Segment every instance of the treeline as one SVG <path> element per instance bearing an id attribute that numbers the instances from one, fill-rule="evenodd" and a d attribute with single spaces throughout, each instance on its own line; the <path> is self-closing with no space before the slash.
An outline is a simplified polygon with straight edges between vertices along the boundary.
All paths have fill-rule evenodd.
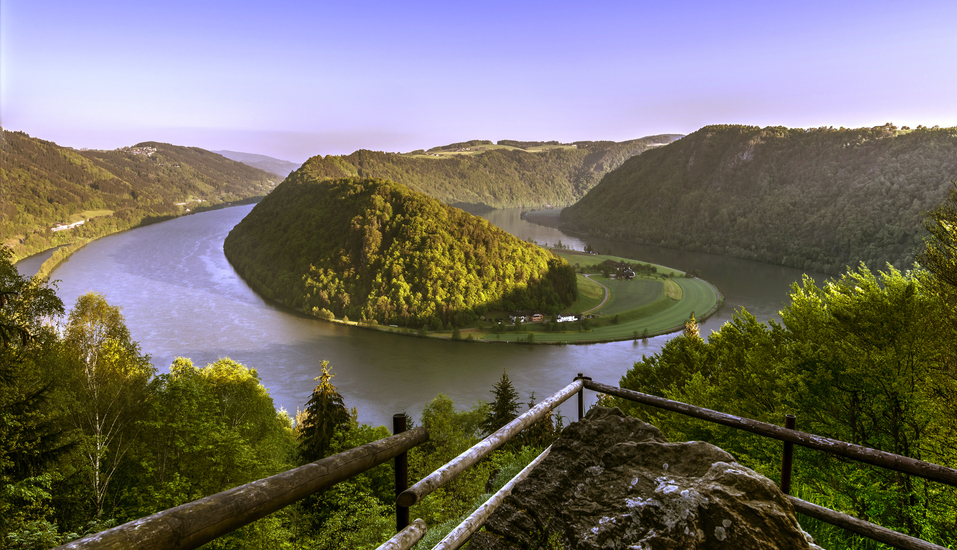
<path id="1" fill-rule="evenodd" d="M 453 143 L 448 145 L 435 147 L 428 149 L 428 152 L 432 152 L 450 150 L 454 150 L 466 148 L 494 144 L 489 140 L 471 140 L 469 141 Z"/>
<path id="2" fill-rule="evenodd" d="M 549 204 L 557 206 L 572 204 L 598 183 L 603 175 L 619 166 L 626 160 L 654 146 L 674 140 L 676 135 L 660 135 L 623 142 L 596 142 L 587 147 L 574 149 L 555 149 L 537 153 L 531 153 L 519 150 L 493 149 L 477 155 L 465 155 L 448 158 L 416 158 L 403 155 L 362 150 L 343 156 L 314 156 L 307 163 L 311 172 L 320 179 L 334 179 L 348 177 L 381 178 L 401 183 L 449 204 L 462 203 L 502 208 L 523 206 L 540 207 Z"/>
<path id="3" fill-rule="evenodd" d="M 780 322 L 760 323 L 743 309 L 704 342 L 694 328 L 668 342 L 656 356 L 642 358 L 622 378 L 619 386 L 732 414 L 780 425 L 787 414 L 795 414 L 799 430 L 950 467 L 957 468 L 957 346 L 957 194 L 957 190 L 926 222 L 934 237 L 918 259 L 930 270 L 899 271 L 891 267 L 877 273 L 862 265 L 819 287 L 810 276 L 793 285 Z M 792 495 L 950 548 L 957 544 L 957 488 L 843 459 L 822 452 L 796 449 Z M 780 442 L 617 399 L 604 400 L 660 427 L 671 440 L 705 440 L 730 451 L 740 462 L 774 479 L 780 471 Z M 868 548 L 842 530 L 805 518 L 802 522 L 824 548 Z"/>
<path id="4" fill-rule="evenodd" d="M 358 424 L 356 410 L 347 411 L 324 362 L 319 385 L 295 424 L 283 410 L 277 412 L 256 371 L 226 358 L 200 368 L 182 357 L 175 360 L 166 374 L 160 374 L 130 335 L 120 311 L 94 292 L 81 296 L 65 319 L 63 303 L 41 278 L 21 278 L 10 260 L 9 249 L 0 248 L 0 547 L 13 550 L 44 549 L 295 467 L 390 435 L 386 428 Z M 395 517 L 392 466 L 390 462 L 210 543 L 209 548 L 375 548 L 393 534 Z M 516 416 L 519 408 L 517 394 L 504 374 L 491 404 L 480 402 L 461 412 L 443 394 L 435 398 L 415 421 L 429 428 L 431 439 L 408 454 L 412 479 L 420 479 Z M 446 488 L 441 489 L 413 509 L 414 516 L 428 519 L 433 537 L 442 532 L 440 525 L 455 519 L 500 487 L 557 436 L 561 421 L 549 416 Z"/>
<path id="5" fill-rule="evenodd" d="M 523 241 L 483 220 L 391 181 L 368 179 L 323 180 L 314 170 L 318 162 L 313 158 L 255 207 L 228 235 L 223 246 L 227 257 L 240 275 L 263 295 L 314 316 L 439 329 L 467 324 L 490 309 L 537 309 L 548 312 L 557 312 L 577 299 L 577 283 L 574 271 L 567 263 L 546 250 Z"/>
<path id="6" fill-rule="evenodd" d="M 888 126 L 854 129 L 823 128 L 810 130 L 775 127 L 709 126 L 666 146 L 631 159 L 606 177 L 579 202 L 562 212 L 563 227 L 615 239 L 732 256 L 835 274 L 862 261 L 873 270 L 889 263 L 903 270 L 913 266 L 914 254 L 926 236 L 920 217 L 944 198 L 952 180 L 957 179 L 957 129 L 899 129 Z"/>
<path id="7" fill-rule="evenodd" d="M 11 247 L 18 258 L 82 238 L 93 238 L 151 221 L 178 215 L 184 210 L 175 204 L 199 198 L 208 206 L 264 195 L 281 179 L 277 176 L 239 163 L 202 149 L 150 142 L 112 151 L 78 151 L 28 136 L 21 132 L 1 131 L 0 136 L 0 181 L 3 187 L 0 196 L 0 243 Z M 84 212 L 96 212 L 98 217 L 77 228 L 53 233 L 51 227 Z"/>
<path id="8" fill-rule="evenodd" d="M 534 147 L 539 147 L 547 145 L 558 146 L 562 144 L 557 141 L 527 141 L 505 140 L 500 140 L 496 143 L 499 145 L 515 147 L 521 149 L 526 149 Z"/>

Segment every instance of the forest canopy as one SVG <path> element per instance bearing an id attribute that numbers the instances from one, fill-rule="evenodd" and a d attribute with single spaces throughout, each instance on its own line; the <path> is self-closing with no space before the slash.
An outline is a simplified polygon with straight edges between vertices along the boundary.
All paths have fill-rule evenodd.
<path id="1" fill-rule="evenodd" d="M 619 166 L 628 159 L 649 149 L 671 141 L 681 136 L 670 134 L 647 137 L 623 142 L 591 142 L 577 148 L 553 149 L 537 153 L 506 149 L 490 149 L 480 154 L 438 158 L 425 158 L 365 150 L 342 156 L 337 155 L 315 156 L 308 161 L 315 176 L 325 180 L 347 177 L 380 178 L 401 183 L 449 204 L 481 205 L 490 208 L 558 206 L 572 204 L 598 183 L 604 174 Z M 492 144 L 484 140 L 474 140 L 428 150 L 436 151 Z"/>
<path id="2" fill-rule="evenodd" d="M 486 221 L 396 183 L 378 179 L 347 178 L 329 181 L 315 175 L 315 168 L 322 160 L 314 157 L 256 206 L 230 233 L 223 246 L 228 259 L 246 281 L 265 296 L 320 318 L 347 317 L 352 320 L 438 329 L 466 324 L 491 309 L 538 309 L 551 314 L 565 308 L 578 297 L 575 271 L 563 260 L 535 245 L 522 241 Z"/>
<path id="3" fill-rule="evenodd" d="M 957 178 L 957 128 L 908 130 L 889 125 L 856 129 L 791 129 L 780 127 L 708 126 L 668 145 L 634 157 L 609 174 L 578 203 L 562 211 L 563 227 L 605 237 L 744 258 L 834 274 L 862 261 L 871 269 L 880 269 L 888 262 L 900 269 L 910 268 L 927 233 L 922 226 L 922 216 L 945 198 L 953 180 Z"/>
<path id="4" fill-rule="evenodd" d="M 248 199 L 266 194 L 280 181 L 280 177 L 202 149 L 154 142 L 146 142 L 110 151 L 77 150 L 32 137 L 24 133 L 0 130 L 0 245 L 9 246 L 18 258 L 84 238 L 94 238 L 147 223 L 178 215 L 201 205 L 205 207 Z M 52 232 L 52 226 L 84 220 L 84 224 L 68 231 Z"/>

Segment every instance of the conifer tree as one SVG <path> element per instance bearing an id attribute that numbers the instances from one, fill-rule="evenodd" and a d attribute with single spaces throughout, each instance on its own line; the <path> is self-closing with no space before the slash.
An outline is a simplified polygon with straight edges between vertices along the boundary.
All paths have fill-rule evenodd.
<path id="1" fill-rule="evenodd" d="M 315 378 L 319 383 L 314 390 L 306 407 L 304 418 L 298 431 L 299 441 L 299 452 L 304 462 L 311 462 L 325 457 L 329 449 L 334 434 L 337 428 L 347 427 L 350 418 L 341 396 L 331 381 L 333 377 L 328 360 L 323 360 L 321 364 L 322 372 L 320 377 Z"/>
<path id="2" fill-rule="evenodd" d="M 507 424 L 517 417 L 518 413 L 518 394 L 508 377 L 504 369 L 501 380 L 493 386 L 491 393 L 495 394 L 495 399 L 489 412 L 483 424 L 483 429 L 490 434 Z"/>
<path id="3" fill-rule="evenodd" d="M 555 416 L 553 411 L 549 411 L 545 416 L 533 424 L 523 432 L 521 437 L 523 444 L 537 448 L 544 448 L 551 444 L 558 435 L 555 426 Z M 533 390 L 530 395 L 527 405 L 529 410 L 536 406 L 535 394 Z"/>

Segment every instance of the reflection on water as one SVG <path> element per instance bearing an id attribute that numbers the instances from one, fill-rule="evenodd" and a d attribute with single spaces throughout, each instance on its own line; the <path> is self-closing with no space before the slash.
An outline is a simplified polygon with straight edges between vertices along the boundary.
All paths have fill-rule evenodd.
<path id="1" fill-rule="evenodd" d="M 75 254 L 55 271 L 52 278 L 60 280 L 58 293 L 69 309 L 80 294 L 90 291 L 102 293 L 111 304 L 121 306 L 132 335 L 162 371 L 178 356 L 191 358 L 199 366 L 227 356 L 257 370 L 277 405 L 291 411 L 303 407 L 316 383 L 321 360 L 330 360 L 336 376 L 334 380 L 348 407 L 356 406 L 362 422 L 390 425 L 391 414 L 406 411 L 417 417 L 426 403 L 442 392 L 462 407 L 491 398 L 490 390 L 505 369 L 525 402 L 533 390 L 538 400 L 567 385 L 579 371 L 611 385 L 642 355 L 656 353 L 670 336 L 655 337 L 647 340 L 576 346 L 536 346 L 438 341 L 392 335 L 326 323 L 288 311 L 260 298 L 238 277 L 222 253 L 222 244 L 227 232 L 253 208 L 242 206 L 183 217 L 100 239 Z M 789 284 L 801 277 L 798 270 L 715 256 L 633 245 L 588 238 L 588 242 L 603 252 L 637 258 L 686 270 L 698 269 L 725 294 L 728 306 L 703 325 L 702 335 L 729 319 L 734 307 L 745 307 L 764 321 L 781 308 Z M 485 217 L 521 238 L 554 245 L 559 240 L 581 250 L 585 241 L 555 229 L 526 223 L 517 209 L 490 212 Z M 577 414 L 571 401 L 562 408 L 566 416 Z"/>

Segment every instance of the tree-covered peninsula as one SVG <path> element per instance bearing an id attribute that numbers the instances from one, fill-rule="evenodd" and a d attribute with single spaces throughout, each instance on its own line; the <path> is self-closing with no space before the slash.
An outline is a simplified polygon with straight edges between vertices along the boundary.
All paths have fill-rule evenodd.
<path id="1" fill-rule="evenodd" d="M 504 140 L 493 146 L 490 141 L 476 140 L 411 153 L 407 155 L 361 150 L 348 155 L 317 156 L 310 159 L 314 171 L 325 179 L 349 177 L 382 178 L 401 183 L 449 204 L 474 211 L 491 208 L 560 206 L 572 204 L 598 183 L 604 175 L 635 155 L 670 142 L 681 135 L 669 134 L 646 137 L 623 142 L 602 141 L 573 143 L 569 145 L 542 149 L 533 146 L 549 145 L 538 142 L 520 142 Z"/>
<path id="2" fill-rule="evenodd" d="M 146 223 L 178 215 L 194 209 L 238 201 L 264 195 L 280 181 L 280 177 L 202 149 L 150 142 L 108 151 L 77 150 L 32 137 L 22 132 L 0 130 L 0 244 L 10 247 L 16 259 L 53 247 L 98 237 Z"/>
<path id="3" fill-rule="evenodd" d="M 229 234 L 223 246 L 227 257 L 243 278 L 265 297 L 277 299 L 285 305 L 322 318 L 347 318 L 352 320 L 436 329 L 467 324 L 490 309 L 538 309 L 552 314 L 572 303 L 577 297 L 576 275 L 568 263 L 544 249 L 523 241 L 481 219 L 402 185 L 379 179 L 348 178 L 331 180 L 324 177 L 322 159 L 312 158 L 253 209 Z"/>
<path id="4" fill-rule="evenodd" d="M 884 127 L 852 129 L 791 129 L 779 127 L 708 126 L 668 145 L 634 157 L 609 174 L 577 204 L 562 211 L 562 227 L 617 239 L 739 257 L 835 274 L 862 261 L 873 270 L 890 263 L 903 270 L 911 266 L 926 234 L 921 224 L 922 215 L 944 199 L 957 175 L 957 129 Z"/>

